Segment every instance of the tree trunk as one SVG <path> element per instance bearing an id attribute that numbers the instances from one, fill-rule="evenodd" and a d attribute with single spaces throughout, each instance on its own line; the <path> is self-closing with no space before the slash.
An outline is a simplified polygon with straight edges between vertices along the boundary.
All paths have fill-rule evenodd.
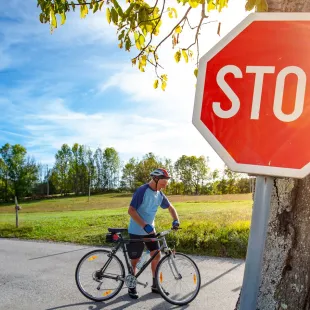
<path id="1" fill-rule="evenodd" d="M 310 310 L 310 175 L 303 180 L 287 179 L 275 179 L 272 195 L 270 216 L 264 254 L 261 283 L 258 297 L 258 301 L 256 310 L 279 310 L 283 309 L 292 310 Z M 310 0 L 268 0 L 269 12 L 310 12 Z M 239 310 L 239 299 L 235 308 Z"/>

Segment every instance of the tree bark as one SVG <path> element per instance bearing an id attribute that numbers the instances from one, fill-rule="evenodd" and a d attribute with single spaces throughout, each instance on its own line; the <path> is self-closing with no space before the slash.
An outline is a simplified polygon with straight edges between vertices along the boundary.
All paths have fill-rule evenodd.
<path id="1" fill-rule="evenodd" d="M 283 309 L 292 310 L 310 310 L 310 198 L 310 175 L 302 180 L 290 179 L 275 179 L 272 193 L 271 208 L 264 254 L 261 283 L 258 297 L 258 301 L 256 310 L 279 310 Z M 268 0 L 269 12 L 310 12 L 310 0 Z M 239 310 L 239 299 L 235 308 Z"/>

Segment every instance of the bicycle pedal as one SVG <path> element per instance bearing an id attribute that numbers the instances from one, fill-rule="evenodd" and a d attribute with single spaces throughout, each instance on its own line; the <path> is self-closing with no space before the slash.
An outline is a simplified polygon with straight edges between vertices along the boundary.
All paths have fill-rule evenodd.
<path id="1" fill-rule="evenodd" d="M 138 282 L 137 280 L 137 284 L 142 285 L 145 289 L 148 285 L 148 282 L 145 283 L 145 284 L 141 282 Z"/>

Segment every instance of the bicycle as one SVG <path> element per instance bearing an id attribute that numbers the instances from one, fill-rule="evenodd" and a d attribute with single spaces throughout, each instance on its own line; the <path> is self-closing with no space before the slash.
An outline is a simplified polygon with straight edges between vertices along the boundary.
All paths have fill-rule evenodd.
<path id="1" fill-rule="evenodd" d="M 127 229 L 121 228 L 109 228 L 106 237 L 107 242 L 116 243 L 110 251 L 102 249 L 93 250 L 83 256 L 76 267 L 75 278 L 78 289 L 84 296 L 91 300 L 99 302 L 106 301 L 115 297 L 121 290 L 124 284 L 129 288 L 135 288 L 138 284 L 147 287 L 148 283 L 143 283 L 138 281 L 139 277 L 162 250 L 165 254 L 159 262 L 156 269 L 155 279 L 160 295 L 168 302 L 175 305 L 185 305 L 193 301 L 199 293 L 201 282 L 200 272 L 195 262 L 185 254 L 176 252 L 168 247 L 165 236 L 175 229 L 166 230 L 160 233 L 156 234 L 155 238 L 134 239 L 124 239 L 121 233 L 127 231 Z M 126 247 L 130 242 L 142 242 L 140 241 L 149 242 L 160 241 L 162 244 L 155 254 L 149 258 L 138 272 L 134 275 Z M 128 272 L 125 276 L 125 269 L 123 263 L 115 253 L 121 248 L 124 255 Z"/>

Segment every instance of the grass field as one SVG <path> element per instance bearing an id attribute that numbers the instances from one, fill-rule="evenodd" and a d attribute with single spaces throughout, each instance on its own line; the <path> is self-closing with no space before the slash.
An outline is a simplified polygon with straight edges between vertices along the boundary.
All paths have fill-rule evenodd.
<path id="1" fill-rule="evenodd" d="M 13 205 L 0 205 L 0 237 L 15 237 L 19 238 L 71 242 L 82 244 L 100 245 L 105 244 L 105 236 L 108 227 L 128 227 L 129 216 L 127 210 L 132 195 L 112 194 L 92 196 L 89 203 L 87 197 L 67 198 L 46 200 L 33 202 L 21 203 L 22 209 L 19 213 L 19 228 L 15 228 L 15 211 Z M 169 196 L 170 200 L 176 208 L 179 214 L 182 230 L 167 236 L 171 246 L 175 244 L 177 250 L 182 252 L 226 257 L 245 258 L 252 208 L 252 197 L 250 193 L 243 195 L 203 196 Z M 171 218 L 168 211 L 159 209 L 156 220 L 157 232 L 171 227 Z"/>

